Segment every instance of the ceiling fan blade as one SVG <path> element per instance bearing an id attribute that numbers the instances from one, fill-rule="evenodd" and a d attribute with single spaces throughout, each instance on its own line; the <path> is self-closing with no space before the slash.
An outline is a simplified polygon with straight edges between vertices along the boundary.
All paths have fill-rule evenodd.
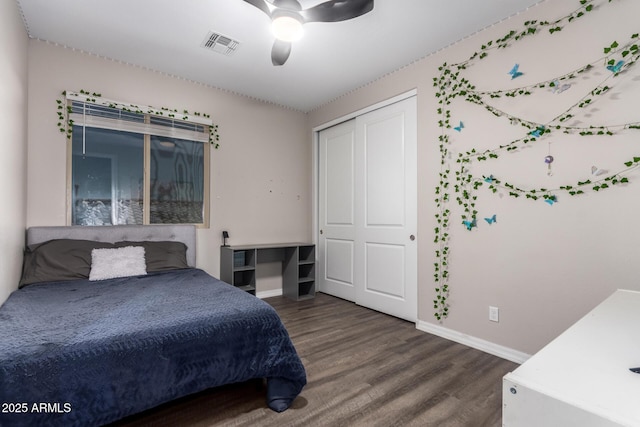
<path id="1" fill-rule="evenodd" d="M 271 12 L 265 0 L 243 0 L 246 2 L 250 4 L 263 11 L 267 16 L 271 17 Z"/>
<path id="2" fill-rule="evenodd" d="M 291 43 L 276 39 L 273 46 L 271 55 L 272 61 L 273 66 L 279 66 L 284 64 L 287 60 L 291 52 Z"/>
<path id="3" fill-rule="evenodd" d="M 374 6 L 374 0 L 331 0 L 300 12 L 305 22 L 337 22 L 352 19 L 358 17 L 371 11 Z"/>

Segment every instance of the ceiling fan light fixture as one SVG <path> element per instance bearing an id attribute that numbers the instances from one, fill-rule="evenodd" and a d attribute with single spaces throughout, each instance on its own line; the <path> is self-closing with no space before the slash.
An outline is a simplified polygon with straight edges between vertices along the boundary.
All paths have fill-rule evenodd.
<path id="1" fill-rule="evenodd" d="M 302 20 L 296 16 L 287 14 L 274 17 L 271 27 L 273 35 L 279 40 L 290 42 L 296 41 L 301 39 L 304 33 L 302 22 Z"/>

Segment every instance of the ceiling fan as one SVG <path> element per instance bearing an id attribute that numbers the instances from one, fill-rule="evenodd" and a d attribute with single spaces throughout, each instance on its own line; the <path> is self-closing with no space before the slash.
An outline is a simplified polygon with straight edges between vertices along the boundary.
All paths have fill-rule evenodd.
<path id="1" fill-rule="evenodd" d="M 303 10 L 298 0 L 243 0 L 264 12 L 272 21 L 272 29 L 276 38 L 272 49 L 271 56 L 273 65 L 278 66 L 283 65 L 287 60 L 291 52 L 291 43 L 302 36 L 302 24 L 310 22 L 340 22 L 358 17 L 371 11 L 374 6 L 374 0 L 330 0 Z"/>

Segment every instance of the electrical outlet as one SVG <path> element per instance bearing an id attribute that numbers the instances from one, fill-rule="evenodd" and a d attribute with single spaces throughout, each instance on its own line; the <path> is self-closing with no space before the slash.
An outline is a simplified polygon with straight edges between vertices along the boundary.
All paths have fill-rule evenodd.
<path id="1" fill-rule="evenodd" d="M 489 320 L 495 322 L 499 322 L 499 308 L 497 307 L 489 306 Z"/>

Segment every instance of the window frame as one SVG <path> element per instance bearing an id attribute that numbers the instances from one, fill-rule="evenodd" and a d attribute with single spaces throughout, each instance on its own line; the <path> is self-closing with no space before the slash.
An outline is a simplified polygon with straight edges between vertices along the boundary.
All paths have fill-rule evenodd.
<path id="1" fill-rule="evenodd" d="M 173 119 L 177 122 L 188 122 L 203 126 L 206 135 L 213 135 L 215 127 L 210 119 L 164 109 L 158 110 L 152 107 L 140 106 L 113 101 L 81 93 L 66 93 L 67 130 L 66 183 L 66 225 L 72 225 L 73 183 L 73 139 L 71 130 L 73 126 L 83 126 L 75 123 L 70 115 L 72 102 L 77 101 L 100 106 L 128 111 L 127 106 L 135 108 L 136 112 L 145 116 L 145 125 L 150 125 L 151 116 Z M 140 131 L 133 131 L 144 136 L 143 153 L 143 183 L 144 187 L 143 206 L 143 221 L 141 225 L 165 225 L 169 223 L 157 224 L 150 223 L 151 193 L 151 130 L 141 127 Z M 210 183 L 211 151 L 212 139 L 210 138 L 206 141 L 192 139 L 203 144 L 203 223 L 178 223 L 183 224 L 194 225 L 198 228 L 210 228 Z M 106 129 L 122 130 L 115 127 Z M 176 138 L 187 139 L 189 138 L 176 136 Z M 176 114 L 180 118 L 175 118 Z"/>

